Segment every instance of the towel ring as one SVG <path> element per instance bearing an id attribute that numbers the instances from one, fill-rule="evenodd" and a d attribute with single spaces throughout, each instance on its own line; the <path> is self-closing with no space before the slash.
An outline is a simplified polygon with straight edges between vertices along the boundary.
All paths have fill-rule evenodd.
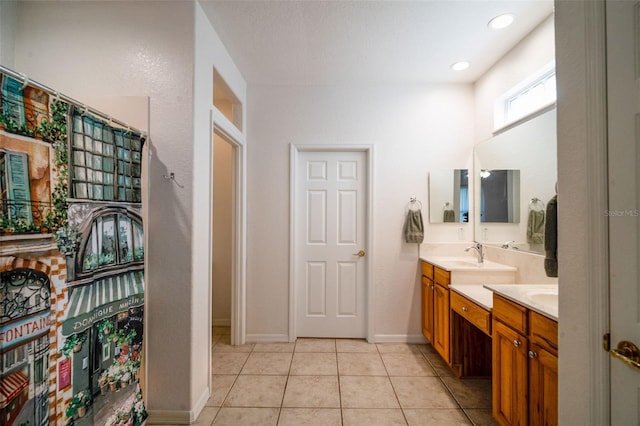
<path id="1" fill-rule="evenodd" d="M 530 202 L 529 205 L 529 209 L 532 210 L 544 211 L 545 209 L 545 205 L 542 200 L 538 199 L 537 197 L 533 197 Z"/>
<path id="2" fill-rule="evenodd" d="M 417 198 L 413 197 L 411 197 L 408 206 L 409 210 L 423 209 L 422 208 L 422 204 Z"/>

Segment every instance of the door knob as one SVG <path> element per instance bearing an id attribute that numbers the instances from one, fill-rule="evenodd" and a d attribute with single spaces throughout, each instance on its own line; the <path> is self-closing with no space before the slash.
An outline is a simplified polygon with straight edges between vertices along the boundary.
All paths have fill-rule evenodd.
<path id="1" fill-rule="evenodd" d="M 360 257 L 364 257 L 366 253 L 365 252 L 364 250 L 360 250 L 359 252 L 355 253 L 352 254 L 355 255 L 356 255 Z"/>
<path id="2" fill-rule="evenodd" d="M 619 341 L 617 348 L 610 350 L 609 353 L 613 356 L 619 359 L 631 367 L 640 370 L 640 349 L 636 345 L 631 342 L 627 341 Z"/>

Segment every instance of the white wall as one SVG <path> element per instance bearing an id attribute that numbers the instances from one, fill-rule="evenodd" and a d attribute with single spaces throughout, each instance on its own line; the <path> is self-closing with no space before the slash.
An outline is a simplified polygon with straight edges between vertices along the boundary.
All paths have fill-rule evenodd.
<path id="1" fill-rule="evenodd" d="M 374 264 L 376 303 L 374 333 L 378 335 L 411 336 L 420 339 L 420 288 L 418 278 L 418 246 L 404 243 L 402 231 L 406 208 L 410 197 L 416 196 L 423 202 L 426 223 L 428 171 L 435 168 L 466 168 L 470 165 L 473 142 L 473 88 L 469 85 L 418 85 L 410 86 L 250 86 L 248 136 L 252 140 L 249 154 L 248 233 L 250 244 L 248 253 L 247 328 L 248 339 L 258 339 L 270 335 L 286 339 L 288 330 L 289 212 L 289 144 L 373 144 L 375 148 L 373 257 L 369 259 Z M 457 228 L 426 224 L 426 241 L 457 240 Z"/>
<path id="2" fill-rule="evenodd" d="M 230 325 L 231 317 L 232 254 L 233 240 L 233 223 L 232 219 L 233 195 L 232 191 L 233 187 L 232 163 L 233 149 L 231 145 L 220 136 L 215 133 L 214 137 L 213 222 L 213 245 L 212 314 L 213 325 Z"/>
<path id="3" fill-rule="evenodd" d="M 212 216 L 211 201 L 213 193 L 213 124 L 217 125 L 233 136 L 238 144 L 245 146 L 245 137 L 219 113 L 213 108 L 213 74 L 214 66 L 221 76 L 243 105 L 243 110 L 246 110 L 246 84 L 244 80 L 198 2 L 195 2 L 195 38 L 193 47 L 195 50 L 193 112 L 193 191 L 194 197 L 191 212 L 193 219 L 193 232 L 191 242 L 192 251 L 191 264 L 193 275 L 191 286 L 190 315 L 192 324 L 191 337 L 191 368 L 189 376 L 191 388 L 191 404 L 190 421 L 194 421 L 205 405 L 210 395 L 211 377 L 206 373 L 211 371 L 211 332 L 212 234 Z M 165 28 L 166 34 L 172 34 Z M 243 112 L 242 117 L 248 116 Z"/>
<path id="4" fill-rule="evenodd" d="M 18 6 L 15 37 L 15 69 L 38 81 L 77 99 L 107 96 L 145 96 L 150 98 L 149 144 L 150 154 L 149 192 L 147 232 L 148 239 L 146 304 L 147 316 L 147 367 L 148 371 L 147 404 L 151 419 L 169 418 L 178 424 L 194 420 L 209 396 L 210 342 L 210 258 L 212 127 L 212 81 L 214 64 L 241 100 L 246 103 L 245 83 L 198 4 L 184 1 L 141 2 L 20 2 Z M 175 172 L 176 182 L 167 181 L 162 175 Z"/>
<path id="5" fill-rule="evenodd" d="M 488 71 L 475 83 L 475 139 L 477 143 L 492 137 L 494 122 L 493 113 L 494 101 L 517 84 L 555 59 L 554 18 L 551 16 L 544 21 L 525 38 L 506 54 Z"/>
<path id="6" fill-rule="evenodd" d="M 475 97 L 475 120 L 474 141 L 479 143 L 492 137 L 494 125 L 494 101 L 517 84 L 555 59 L 555 40 L 554 15 L 544 21 L 486 72 L 474 85 Z M 543 259 L 542 255 L 525 253 L 517 254 L 501 253 L 501 249 L 487 250 L 487 259 L 510 264 L 519 268 L 518 281 L 524 283 L 547 282 L 550 280 L 538 273 L 543 265 Z M 503 235 L 500 231 L 500 226 L 493 225 L 494 235 L 490 235 L 488 240 L 496 242 L 503 236 L 504 241 L 514 239 L 509 237 L 508 233 Z M 539 199 L 548 198 L 549 189 L 537 191 Z M 528 204 L 528 200 L 520 205 L 525 221 Z M 475 186 L 472 190 L 477 193 Z M 480 237 L 481 230 L 477 229 Z M 478 205 L 477 200 L 474 204 Z"/>
<path id="7" fill-rule="evenodd" d="M 190 143 L 175 143 L 192 140 L 193 40 L 193 5 L 185 2 L 20 2 L 18 9 L 15 55 L 15 68 L 32 78 L 73 97 L 96 96 L 150 96 L 150 152 L 148 241 L 146 302 L 147 324 L 148 409 L 190 410 L 190 358 L 183 356 L 192 349 L 190 316 L 182 314 L 190 311 L 191 249 L 193 186 L 193 150 Z M 179 186 L 161 177 L 174 171 Z"/>
<path id="8" fill-rule="evenodd" d="M 15 44 L 15 38 L 17 2 L 11 1 L 0 1 L 0 64 L 1 64 L 9 68 L 14 68 Z"/>

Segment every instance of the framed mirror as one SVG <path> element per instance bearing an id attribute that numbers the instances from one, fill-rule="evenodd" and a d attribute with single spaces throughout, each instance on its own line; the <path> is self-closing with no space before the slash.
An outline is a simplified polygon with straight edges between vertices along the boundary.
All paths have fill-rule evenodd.
<path id="1" fill-rule="evenodd" d="M 469 177 L 468 169 L 445 169 L 431 171 L 429 175 L 429 223 L 460 223 L 469 221 Z"/>
<path id="2" fill-rule="evenodd" d="M 494 170 L 484 169 L 480 171 L 480 222 L 485 223 L 518 223 L 520 220 L 520 171 L 507 169 Z"/>
<path id="3" fill-rule="evenodd" d="M 495 244 L 501 246 L 508 241 L 512 247 L 522 250 L 544 253 L 543 240 L 528 237 L 527 226 L 530 218 L 538 214 L 536 223 L 539 224 L 539 212 L 544 209 L 548 201 L 554 196 L 557 179 L 556 112 L 555 108 L 551 108 L 491 138 L 476 145 L 474 151 L 474 165 L 476 172 L 474 178 L 474 212 L 474 240 L 487 244 Z M 493 175 L 500 178 L 496 188 L 489 189 L 488 183 Z"/>

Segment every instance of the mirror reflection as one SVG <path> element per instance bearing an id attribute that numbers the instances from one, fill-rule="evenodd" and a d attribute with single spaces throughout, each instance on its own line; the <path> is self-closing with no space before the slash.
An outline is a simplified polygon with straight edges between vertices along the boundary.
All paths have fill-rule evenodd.
<path id="1" fill-rule="evenodd" d="M 520 174 L 519 170 L 491 170 L 485 169 L 480 172 L 481 191 L 480 218 L 480 222 L 511 223 L 518 223 L 520 220 Z"/>
<path id="2" fill-rule="evenodd" d="M 431 171 L 429 177 L 429 219 L 430 223 L 457 223 L 469 221 L 469 198 L 468 169 L 448 169 Z"/>
<path id="3" fill-rule="evenodd" d="M 544 253 L 544 245 L 540 235 L 542 212 L 549 200 L 555 195 L 555 186 L 557 179 L 556 112 L 554 107 L 475 146 L 474 153 L 474 164 L 476 172 L 474 179 L 474 208 L 474 234 L 475 240 L 487 244 L 505 245 L 522 250 Z M 511 208 L 505 199 L 495 196 L 491 199 L 483 196 L 481 188 L 487 188 L 484 181 L 489 178 L 481 178 L 481 172 L 490 172 L 492 176 L 497 170 L 506 171 L 500 179 L 508 181 L 500 186 L 505 195 L 513 195 Z M 519 194 L 509 190 L 509 170 L 519 172 L 511 174 L 512 183 L 519 180 Z M 493 221 L 494 199 L 500 200 L 500 221 Z M 501 220 L 511 215 L 512 221 Z"/>

